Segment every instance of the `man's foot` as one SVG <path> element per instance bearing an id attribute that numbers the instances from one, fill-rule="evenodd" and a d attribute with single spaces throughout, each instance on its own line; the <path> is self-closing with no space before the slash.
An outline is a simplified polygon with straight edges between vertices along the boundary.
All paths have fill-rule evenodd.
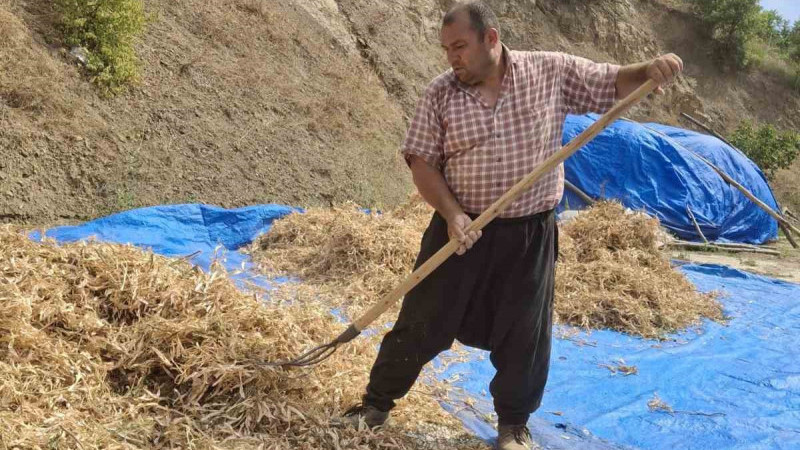
<path id="1" fill-rule="evenodd" d="M 340 417 L 332 419 L 331 425 L 335 427 L 347 427 L 360 428 L 360 423 L 364 423 L 367 427 L 372 428 L 381 426 L 385 423 L 389 416 L 388 412 L 381 411 L 374 406 L 358 404 L 350 408 Z"/>
<path id="2" fill-rule="evenodd" d="M 538 445 L 534 444 L 531 437 L 530 432 L 526 425 L 499 425 L 498 428 L 497 450 L 526 450 L 541 449 Z"/>

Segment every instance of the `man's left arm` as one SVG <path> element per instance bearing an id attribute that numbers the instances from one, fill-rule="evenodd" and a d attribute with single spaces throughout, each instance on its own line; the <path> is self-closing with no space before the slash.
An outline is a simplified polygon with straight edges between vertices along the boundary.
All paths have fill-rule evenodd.
<path id="1" fill-rule="evenodd" d="M 672 81 L 683 70 L 683 62 L 675 54 L 667 54 L 649 61 L 623 66 L 604 63 L 596 63 L 585 58 L 565 54 L 561 54 L 562 88 L 562 96 L 567 112 L 574 114 L 584 114 L 588 112 L 603 113 L 611 109 L 618 100 L 626 97 L 651 78 L 662 86 Z M 663 89 L 659 87 L 656 92 L 663 93 Z"/>
<path id="2" fill-rule="evenodd" d="M 616 95 L 617 99 L 625 98 L 649 79 L 654 79 L 659 85 L 656 91 L 659 95 L 664 93 L 662 86 L 671 83 L 683 70 L 683 62 L 677 55 L 670 53 L 645 62 L 622 66 L 619 70 L 616 81 Z"/>

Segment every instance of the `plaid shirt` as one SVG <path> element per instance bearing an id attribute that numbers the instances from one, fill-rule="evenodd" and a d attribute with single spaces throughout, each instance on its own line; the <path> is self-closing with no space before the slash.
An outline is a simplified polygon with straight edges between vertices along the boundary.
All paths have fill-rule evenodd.
<path id="1" fill-rule="evenodd" d="M 504 46 L 506 71 L 495 108 L 491 110 L 476 88 L 461 83 L 450 69 L 431 82 L 418 104 L 401 151 L 408 162 L 413 154 L 442 171 L 448 185 L 465 212 L 481 213 L 517 182 L 560 148 L 564 121 L 568 113 L 605 112 L 614 105 L 616 98 L 615 84 L 619 66 L 595 63 L 586 59 L 560 53 L 510 51 Z M 563 193 L 564 168 L 562 164 L 535 183 L 530 190 L 521 194 L 499 217 L 520 217 L 551 209 L 557 205 Z"/>

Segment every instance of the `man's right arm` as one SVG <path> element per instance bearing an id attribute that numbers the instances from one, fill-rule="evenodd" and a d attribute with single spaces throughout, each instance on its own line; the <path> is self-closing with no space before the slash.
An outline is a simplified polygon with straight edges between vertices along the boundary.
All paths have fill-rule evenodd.
<path id="1" fill-rule="evenodd" d="M 428 164 L 425 160 L 420 157 L 415 155 L 411 155 L 409 163 L 414 183 L 422 197 L 444 218 L 449 222 L 453 218 L 457 215 L 463 214 L 463 210 L 448 186 L 443 175 L 440 171 Z"/>
<path id="2" fill-rule="evenodd" d="M 409 164 L 414 182 L 420 194 L 448 223 L 448 234 L 451 238 L 455 238 L 462 242 L 456 253 L 460 255 L 470 248 L 482 235 L 481 231 L 465 233 L 465 229 L 472 221 L 470 217 L 466 215 L 447 184 L 442 172 L 428 164 L 422 157 L 410 155 Z"/>
<path id="3" fill-rule="evenodd" d="M 460 256 L 481 236 L 481 232 L 464 233 L 466 228 L 472 221 L 470 217 L 464 213 L 458 201 L 450 189 L 443 175 L 443 149 L 445 132 L 442 121 L 437 111 L 439 95 L 437 89 L 437 79 L 427 89 L 418 103 L 404 141 L 402 153 L 412 172 L 414 182 L 422 197 L 448 222 L 448 237 L 458 239 L 462 244 L 456 252 Z"/>

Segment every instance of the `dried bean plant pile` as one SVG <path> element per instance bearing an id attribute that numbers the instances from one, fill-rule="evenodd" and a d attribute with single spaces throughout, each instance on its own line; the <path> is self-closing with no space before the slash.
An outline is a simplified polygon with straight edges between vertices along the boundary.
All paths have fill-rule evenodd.
<path id="1" fill-rule="evenodd" d="M 398 208 L 384 212 L 366 212 L 354 204 L 350 203 L 330 208 L 312 208 L 301 214 L 292 214 L 275 222 L 269 231 L 254 242 L 249 251 L 264 272 L 271 276 L 288 275 L 299 277 L 309 290 L 303 294 L 323 296 L 331 306 L 341 307 L 351 320 L 373 305 L 375 301 L 395 287 L 413 268 L 421 237 L 431 218 L 432 209 L 416 194 Z M 400 302 L 381 319 L 393 320 Z M 296 292 L 299 287 L 295 286 L 291 290 Z"/>
<path id="2" fill-rule="evenodd" d="M 328 419 L 358 399 L 375 353 L 374 340 L 356 340 L 322 365 L 307 371 L 264 368 L 259 362 L 286 359 L 339 333 L 343 325 L 332 318 L 327 305 L 308 303 L 282 304 L 277 298 L 268 304 L 238 290 L 219 265 L 206 274 L 183 260 L 172 260 L 129 246 L 93 243 L 57 245 L 51 242 L 35 242 L 7 226 L 0 231 L 0 448 L 255 448 L 278 449 L 481 448 L 484 444 L 467 436 L 453 436 L 458 424 L 438 407 L 431 392 L 415 392 L 407 401 L 413 404 L 395 426 L 374 432 L 329 428 Z M 440 438 L 433 424 L 452 432 Z"/>
<path id="3" fill-rule="evenodd" d="M 559 243 L 560 260 L 556 274 L 556 313 L 560 321 L 589 329 L 605 328 L 629 333 L 649 338 L 661 338 L 667 334 L 698 324 L 703 317 L 718 321 L 723 320 L 722 308 L 716 299 L 717 293 L 699 293 L 683 274 L 671 267 L 668 257 L 659 250 L 657 239 L 660 234 L 658 220 L 641 213 L 626 211 L 619 203 L 601 202 L 562 226 Z"/>
<path id="4" fill-rule="evenodd" d="M 657 338 L 699 323 L 702 316 L 721 321 L 723 312 L 714 294 L 699 294 L 683 274 L 671 268 L 668 258 L 658 248 L 657 241 L 661 234 L 657 220 L 641 213 L 628 212 L 618 203 L 602 202 L 561 227 L 559 261 L 556 272 L 556 315 L 559 322 L 590 329 L 611 329 L 649 338 Z M 331 306 L 342 307 L 352 318 L 373 304 L 411 272 L 422 234 L 433 211 L 416 195 L 400 208 L 381 214 L 366 214 L 354 205 L 326 208 L 313 208 L 301 214 L 292 214 L 274 223 L 270 231 L 255 242 L 250 251 L 264 271 L 272 275 L 289 274 L 299 277 L 317 295 L 324 296 Z M 389 311 L 385 320 L 392 320 L 395 312 Z"/>

